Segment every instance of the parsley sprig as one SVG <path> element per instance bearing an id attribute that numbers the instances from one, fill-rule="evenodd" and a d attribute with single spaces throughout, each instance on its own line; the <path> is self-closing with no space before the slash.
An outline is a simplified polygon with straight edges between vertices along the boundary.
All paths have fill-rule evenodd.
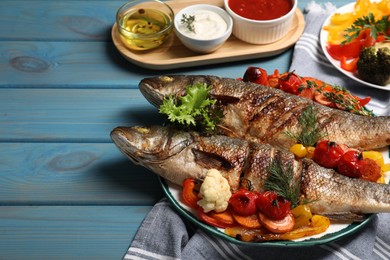
<path id="1" fill-rule="evenodd" d="M 173 123 L 177 123 L 179 127 L 183 128 L 200 130 L 202 131 L 209 132 L 214 131 L 222 116 L 222 112 L 216 104 L 216 100 L 210 98 L 210 93 L 211 87 L 206 84 L 197 83 L 186 88 L 186 95 L 178 98 L 171 96 L 169 96 L 163 100 L 163 104 L 159 108 L 160 113 L 167 115 L 169 120 Z"/>
<path id="2" fill-rule="evenodd" d="M 364 16 L 355 20 L 351 27 L 345 30 L 346 34 L 344 36 L 345 40 L 341 43 L 344 44 L 348 43 L 359 37 L 360 33 L 366 29 L 370 29 L 370 36 L 376 40 L 379 34 L 383 34 L 386 39 L 390 39 L 390 36 L 386 35 L 386 31 L 390 26 L 389 15 L 383 16 L 380 20 L 376 20 L 373 14 L 374 13 L 370 13 L 366 16 Z"/>

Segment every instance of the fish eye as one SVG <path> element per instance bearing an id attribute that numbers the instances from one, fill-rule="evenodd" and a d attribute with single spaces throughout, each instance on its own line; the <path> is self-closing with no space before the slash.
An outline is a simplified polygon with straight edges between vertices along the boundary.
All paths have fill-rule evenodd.
<path id="1" fill-rule="evenodd" d="M 161 81 L 166 82 L 172 82 L 174 80 L 173 77 L 166 76 L 163 76 L 159 77 Z"/>

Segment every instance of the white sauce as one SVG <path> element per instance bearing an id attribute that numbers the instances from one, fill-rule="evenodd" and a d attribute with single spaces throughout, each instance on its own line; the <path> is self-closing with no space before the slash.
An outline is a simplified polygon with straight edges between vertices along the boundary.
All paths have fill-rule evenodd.
<path id="1" fill-rule="evenodd" d="M 198 39 L 205 40 L 213 39 L 223 34 L 227 29 L 227 24 L 223 18 L 218 14 L 214 12 L 205 10 L 195 11 L 186 15 L 188 16 L 190 15 L 195 17 L 195 20 L 193 24 L 195 32 L 190 31 L 187 27 L 186 24 L 180 23 L 179 30 L 184 34 L 192 38 Z"/>

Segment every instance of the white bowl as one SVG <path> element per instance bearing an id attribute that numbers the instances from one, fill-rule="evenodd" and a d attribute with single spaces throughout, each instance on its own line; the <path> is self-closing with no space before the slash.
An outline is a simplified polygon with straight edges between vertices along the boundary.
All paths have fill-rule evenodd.
<path id="1" fill-rule="evenodd" d="M 233 23 L 232 19 L 225 10 L 219 7 L 213 5 L 203 4 L 198 4 L 196 5 L 192 5 L 182 9 L 175 15 L 174 22 L 175 32 L 177 36 L 183 44 L 188 48 L 196 52 L 201 53 L 210 53 L 215 51 L 225 43 L 232 33 Z M 181 21 L 184 15 L 191 16 L 200 11 L 210 12 L 214 13 L 220 16 L 226 23 L 226 30 L 216 35 L 208 36 L 204 39 L 199 38 L 199 35 L 186 33 L 182 26 L 184 26 Z M 223 23 L 215 23 L 216 25 L 224 24 Z"/>
<path id="2" fill-rule="evenodd" d="M 253 44 L 267 44 L 272 43 L 279 40 L 288 33 L 291 27 L 293 17 L 297 7 L 298 0 L 292 0 L 292 9 L 285 15 L 279 18 L 270 20 L 254 20 L 245 18 L 233 12 L 229 6 L 229 0 L 224 0 L 224 5 L 226 10 L 233 19 L 233 35 L 239 39 L 246 42 Z"/>

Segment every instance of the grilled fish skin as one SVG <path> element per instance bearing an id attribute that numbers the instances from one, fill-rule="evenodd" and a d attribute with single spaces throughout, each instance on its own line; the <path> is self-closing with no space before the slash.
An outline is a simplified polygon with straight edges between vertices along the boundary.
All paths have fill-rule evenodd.
<path id="1" fill-rule="evenodd" d="M 136 164 L 142 165 L 155 173 L 172 182 L 181 185 L 186 178 L 203 179 L 210 168 L 218 169 L 228 181 L 233 192 L 241 186 L 240 180 L 250 181 L 254 189 L 260 192 L 264 191 L 264 182 L 268 176 L 268 168 L 272 159 L 278 159 L 282 164 L 292 166 L 294 179 L 300 181 L 301 200 L 311 200 L 310 206 L 313 213 L 327 215 L 346 215 L 386 212 L 390 212 L 390 185 L 375 183 L 357 179 L 353 179 L 339 174 L 333 170 L 324 168 L 318 165 L 310 159 L 296 160 L 292 154 L 287 151 L 276 149 L 270 145 L 251 142 L 238 138 L 233 138 L 221 135 L 203 136 L 196 132 L 186 132 L 167 127 L 158 126 L 146 127 L 117 127 L 111 133 L 112 140 L 122 152 Z"/>
<path id="2" fill-rule="evenodd" d="M 358 115 L 320 105 L 310 100 L 286 93 L 280 90 L 232 79 L 213 76 L 181 75 L 173 75 L 171 76 L 162 76 L 142 79 L 139 85 L 140 90 L 147 100 L 158 108 L 161 104 L 165 96 L 172 95 L 178 97 L 184 95 L 186 87 L 195 83 L 205 83 L 212 86 L 210 94 L 222 104 L 224 114 L 221 131 L 225 135 L 263 143 L 267 142 L 276 147 L 287 149 L 296 142 L 284 133 L 288 131 L 297 134 L 301 132 L 301 127 L 298 122 L 300 115 L 311 104 L 317 112 L 319 129 L 325 134 L 323 138 L 361 150 L 371 150 L 381 148 L 390 145 L 390 117 L 386 116 L 371 117 Z"/>

